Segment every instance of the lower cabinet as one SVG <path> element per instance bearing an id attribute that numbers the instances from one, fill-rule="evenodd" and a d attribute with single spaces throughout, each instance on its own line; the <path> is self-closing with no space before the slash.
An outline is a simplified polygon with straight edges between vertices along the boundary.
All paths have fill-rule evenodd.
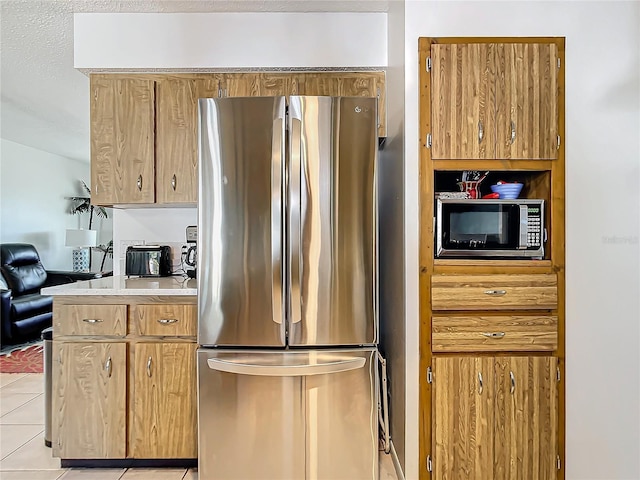
<path id="1" fill-rule="evenodd" d="M 151 459 L 196 459 L 197 453 L 196 341 L 196 299 L 180 299 L 181 303 L 170 303 L 165 300 L 126 298 L 126 304 L 73 304 L 74 298 L 61 301 L 54 298 L 54 336 L 52 356 L 52 439 L 53 455 L 65 460 Z"/>
<path id="2" fill-rule="evenodd" d="M 133 354 L 132 371 L 133 423 L 129 440 L 132 457 L 137 458 L 197 458 L 197 422 L 196 393 L 196 345 L 192 343 L 154 343 L 137 343 L 132 346 Z"/>
<path id="3" fill-rule="evenodd" d="M 557 475 L 557 435 L 558 413 L 557 358 L 550 356 L 495 357 L 453 356 L 447 357 L 433 356 L 433 443 L 434 447 L 433 478 L 438 480 L 451 479 L 538 480 L 555 479 Z"/>
<path id="4" fill-rule="evenodd" d="M 68 343 L 54 342 L 52 356 L 53 360 L 53 409 L 52 414 L 54 435 L 52 441 L 53 455 L 61 458 L 88 459 L 126 458 L 126 406 L 127 362 L 126 356 L 127 344 L 123 342 L 106 343 L 94 342 L 78 342 Z"/>

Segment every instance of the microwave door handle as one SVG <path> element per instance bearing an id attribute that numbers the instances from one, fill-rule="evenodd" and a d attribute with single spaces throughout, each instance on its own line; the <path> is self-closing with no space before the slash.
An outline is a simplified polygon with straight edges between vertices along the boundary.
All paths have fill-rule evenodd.
<path id="1" fill-rule="evenodd" d="M 519 230 L 519 238 L 518 249 L 527 249 L 528 227 L 528 209 L 527 205 L 520 205 L 519 208 L 520 212 L 519 219 L 520 217 Z"/>

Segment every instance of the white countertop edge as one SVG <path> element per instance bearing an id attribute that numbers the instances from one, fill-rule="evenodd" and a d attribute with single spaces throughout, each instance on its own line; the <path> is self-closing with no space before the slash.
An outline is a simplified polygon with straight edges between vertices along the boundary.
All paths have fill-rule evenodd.
<path id="1" fill-rule="evenodd" d="M 59 296 L 122 295 L 138 295 L 191 296 L 197 295 L 196 280 L 180 276 L 164 277 L 140 277 L 113 276 L 90 280 L 48 287 L 41 289 L 43 295 Z"/>

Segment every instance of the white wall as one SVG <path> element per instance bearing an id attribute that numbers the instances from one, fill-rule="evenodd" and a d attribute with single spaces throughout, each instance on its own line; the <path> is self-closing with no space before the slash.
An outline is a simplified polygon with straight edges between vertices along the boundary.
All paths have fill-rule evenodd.
<path id="1" fill-rule="evenodd" d="M 377 67 L 386 65 L 386 13 L 302 13 L 262 12 L 258 13 L 178 13 L 167 14 L 83 13 L 74 14 L 74 66 L 81 69 L 102 68 L 142 69 L 165 68 L 190 69 L 201 68 L 320 67 Z"/>
<path id="2" fill-rule="evenodd" d="M 114 275 L 124 274 L 124 257 L 127 245 L 138 244 L 168 245 L 172 247 L 174 273 L 180 264 L 180 258 L 181 246 L 186 244 L 186 226 L 197 225 L 197 208 L 191 208 L 146 208 L 124 209 L 113 209 L 114 249 Z"/>
<path id="3" fill-rule="evenodd" d="M 406 219 L 418 219 L 418 97 L 417 44 L 419 36 L 566 36 L 566 42 L 566 251 L 567 310 L 566 327 L 566 385 L 567 389 L 566 442 L 566 479 L 640 479 L 640 257 L 639 253 L 640 181 L 640 2 L 568 2 L 406 1 L 406 10 Z M 419 460 L 410 449 L 418 443 L 418 356 L 418 222 L 406 220 L 407 337 L 407 404 L 407 439 L 406 478 L 418 478 Z"/>
<path id="4" fill-rule="evenodd" d="M 71 255 L 73 250 L 65 245 L 65 229 L 70 228 L 78 228 L 81 218 L 68 213 L 70 202 L 64 197 L 80 195 L 79 180 L 83 180 L 88 183 L 90 178 L 90 163 L 70 159 L 22 145 L 5 139 L 0 139 L 0 242 L 30 243 L 35 245 L 45 267 L 50 270 L 72 270 Z"/>

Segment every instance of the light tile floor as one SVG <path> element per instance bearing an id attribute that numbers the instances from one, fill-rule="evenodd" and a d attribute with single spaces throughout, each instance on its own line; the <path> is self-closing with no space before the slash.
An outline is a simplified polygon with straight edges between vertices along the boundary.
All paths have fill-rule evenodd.
<path id="1" fill-rule="evenodd" d="M 51 449 L 44 445 L 44 381 L 43 374 L 14 374 L 0 373 L 0 480 L 165 480 L 198 480 L 197 469 L 178 469 L 174 468 L 158 469 L 135 468 L 123 469 L 105 469 L 61 468 L 59 459 L 52 457 Z M 381 452 L 380 459 L 380 480 L 396 480 L 397 478 L 391 457 Z"/>

